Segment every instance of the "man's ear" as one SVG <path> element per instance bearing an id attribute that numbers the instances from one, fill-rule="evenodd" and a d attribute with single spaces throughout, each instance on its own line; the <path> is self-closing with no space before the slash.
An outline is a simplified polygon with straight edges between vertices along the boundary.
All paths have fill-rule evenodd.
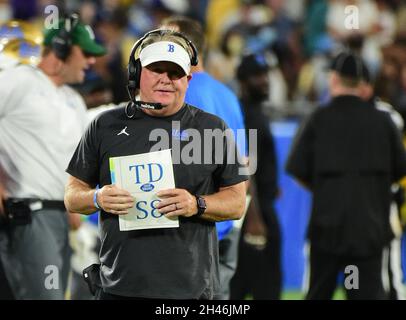
<path id="1" fill-rule="evenodd" d="M 188 83 L 189 83 L 192 78 L 192 74 L 189 74 L 187 77 Z"/>
<path id="2" fill-rule="evenodd" d="M 339 83 L 339 79 L 336 73 L 331 71 L 330 72 L 328 76 L 328 83 L 331 91 L 334 87 L 335 89 Z"/>
<path id="3" fill-rule="evenodd" d="M 63 60 L 59 59 L 53 51 L 51 51 L 49 55 L 52 57 L 52 63 L 54 70 L 55 73 L 58 74 L 59 74 L 63 67 L 65 63 Z"/>

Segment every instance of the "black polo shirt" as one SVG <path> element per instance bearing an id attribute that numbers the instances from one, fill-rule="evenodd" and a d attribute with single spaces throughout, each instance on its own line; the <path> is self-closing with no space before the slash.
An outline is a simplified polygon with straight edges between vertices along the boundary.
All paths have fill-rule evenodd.
<path id="1" fill-rule="evenodd" d="M 330 252 L 358 256 L 364 256 L 377 253 L 390 241 L 392 234 L 389 222 L 389 211 L 391 199 L 391 184 L 406 174 L 406 156 L 400 135 L 387 113 L 374 109 L 355 96 L 340 96 L 333 99 L 327 106 L 318 108 L 304 123 L 295 138 L 286 166 L 288 172 L 309 186 L 313 194 L 313 203 L 308 232 L 311 245 Z"/>
<path id="2" fill-rule="evenodd" d="M 155 298 L 186 299 L 211 298 L 218 284 L 218 248 L 215 224 L 196 217 L 179 218 L 179 228 L 119 231 L 118 216 L 102 212 L 99 217 L 101 238 L 100 260 L 102 264 L 101 275 L 104 290 L 109 293 L 125 296 Z M 171 148 L 176 140 L 182 151 L 189 142 L 185 129 L 195 129 L 204 137 L 204 129 L 226 129 L 225 123 L 219 118 L 189 105 L 185 105 L 176 114 L 166 117 L 152 117 L 139 110 L 133 119 L 127 118 L 123 108 L 114 109 L 103 113 L 92 122 L 79 144 L 66 172 L 93 186 L 111 184 L 109 165 L 109 158 L 150 152 L 152 147 L 161 141 L 151 141 L 149 134 L 154 129 L 163 129 L 169 134 Z M 215 193 L 222 187 L 230 186 L 246 180 L 246 176 L 239 175 L 238 170 L 239 166 L 237 161 L 233 164 L 228 164 L 224 161 L 217 165 L 213 159 L 212 164 L 174 164 L 173 168 L 176 188 L 184 188 L 192 194 L 206 195 Z M 221 145 L 225 158 L 229 150 L 224 138 Z M 172 121 L 180 121 L 180 131 L 172 129 Z M 203 138 L 200 153 L 203 157 Z M 119 134 L 125 128 L 126 134 Z"/>

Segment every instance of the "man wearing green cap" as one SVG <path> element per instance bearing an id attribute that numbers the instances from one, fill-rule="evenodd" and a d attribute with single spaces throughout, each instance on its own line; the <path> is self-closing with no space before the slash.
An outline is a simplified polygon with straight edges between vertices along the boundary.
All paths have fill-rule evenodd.
<path id="1" fill-rule="evenodd" d="M 0 73 L 0 258 L 15 299 L 64 299 L 70 264 L 70 251 L 68 239 L 68 223 L 66 211 L 63 203 L 64 187 L 67 178 L 64 170 L 86 125 L 86 107 L 80 95 L 67 85 L 84 82 L 85 70 L 95 63 L 95 57 L 106 53 L 105 48 L 96 43 L 91 27 L 82 24 L 74 14 L 68 18 L 61 21 L 59 28 L 46 30 L 44 34 L 44 49 L 38 67 L 19 65 Z"/>

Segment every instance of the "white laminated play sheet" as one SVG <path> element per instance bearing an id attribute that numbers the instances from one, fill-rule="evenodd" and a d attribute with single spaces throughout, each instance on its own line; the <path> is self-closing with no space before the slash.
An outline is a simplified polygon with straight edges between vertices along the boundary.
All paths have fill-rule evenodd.
<path id="1" fill-rule="evenodd" d="M 128 190 L 135 199 L 135 203 L 134 207 L 130 209 L 128 214 L 124 215 L 119 215 L 119 227 L 120 231 L 140 230 L 144 229 L 165 228 L 174 228 L 179 227 L 178 217 L 168 218 L 161 214 L 156 207 L 160 200 L 156 195 L 158 191 L 175 187 L 171 149 L 129 156 L 115 157 L 109 159 L 111 177 L 112 183 L 123 189 Z"/>

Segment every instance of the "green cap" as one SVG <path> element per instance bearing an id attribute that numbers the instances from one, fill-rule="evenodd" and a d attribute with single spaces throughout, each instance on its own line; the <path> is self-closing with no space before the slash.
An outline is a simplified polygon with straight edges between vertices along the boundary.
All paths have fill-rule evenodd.
<path id="1" fill-rule="evenodd" d="M 95 40 L 94 32 L 89 25 L 85 25 L 79 22 L 75 26 L 71 32 L 70 32 L 73 45 L 78 45 L 84 53 L 96 56 L 100 56 L 105 55 L 107 51 L 105 47 L 97 43 Z M 59 23 L 58 29 L 46 29 L 44 32 L 44 39 L 43 44 L 46 46 L 50 46 L 54 37 L 60 32 L 60 28 L 64 27 L 65 22 L 64 20 Z"/>

